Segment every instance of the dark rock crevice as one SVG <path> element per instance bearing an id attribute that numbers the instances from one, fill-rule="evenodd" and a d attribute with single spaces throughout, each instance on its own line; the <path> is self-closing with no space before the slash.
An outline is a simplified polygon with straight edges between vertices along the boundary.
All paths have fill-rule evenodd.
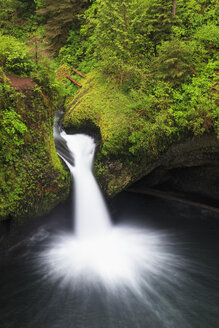
<path id="1" fill-rule="evenodd" d="M 162 157 L 146 168 L 145 173 L 140 179 L 129 187 L 133 190 L 136 190 L 144 192 L 150 188 L 160 191 L 177 195 L 180 197 L 209 204 L 213 206 L 219 206 L 218 202 L 219 198 L 219 143 L 215 135 L 207 135 L 198 138 L 194 138 L 177 145 L 172 146 Z"/>

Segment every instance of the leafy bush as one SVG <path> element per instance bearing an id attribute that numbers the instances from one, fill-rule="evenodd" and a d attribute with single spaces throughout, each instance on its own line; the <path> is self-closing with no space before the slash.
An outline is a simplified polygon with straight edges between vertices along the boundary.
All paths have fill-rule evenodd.
<path id="1" fill-rule="evenodd" d="M 213 23 L 208 23 L 210 24 L 204 25 L 195 33 L 194 37 L 198 40 L 204 43 L 205 45 L 214 47 L 219 47 L 219 26 L 217 26 Z"/>
<path id="2" fill-rule="evenodd" d="M 21 117 L 13 108 L 9 108 L 8 110 L 4 110 L 0 115 L 0 158 L 2 163 L 6 162 L 11 164 L 16 161 L 22 145 L 24 144 L 24 137 L 27 130 L 26 125 L 22 122 Z"/>
<path id="3" fill-rule="evenodd" d="M 41 61 L 38 64 L 37 70 L 32 72 L 31 75 L 32 80 L 37 83 L 38 86 L 40 86 L 45 94 L 50 97 L 50 100 L 53 101 L 55 106 L 62 105 L 65 91 L 64 88 L 63 83 L 57 79 L 55 72 L 55 67 L 54 63 L 50 60 L 46 58 Z"/>
<path id="4" fill-rule="evenodd" d="M 0 33 L 0 66 L 3 66 L 7 71 L 23 76 L 28 74 L 36 68 L 35 64 L 31 58 L 30 54 L 28 52 L 25 44 L 19 41 L 15 38 L 10 36 L 2 35 Z"/>
<path id="5" fill-rule="evenodd" d="M 158 71 L 160 77 L 165 79 L 169 81 L 175 85 L 184 81 L 189 77 L 197 74 L 194 68 L 195 60 L 198 49 L 196 44 L 193 42 L 186 42 L 178 40 L 173 40 L 162 43 L 164 44 L 159 48 L 158 57 L 154 60 L 155 67 Z"/>
<path id="6" fill-rule="evenodd" d="M 67 63 L 74 66 L 77 66 L 79 59 L 82 53 L 80 47 L 80 34 L 78 30 L 71 30 L 65 46 L 64 46 L 60 49 L 58 58 L 61 60 L 61 63 Z"/>

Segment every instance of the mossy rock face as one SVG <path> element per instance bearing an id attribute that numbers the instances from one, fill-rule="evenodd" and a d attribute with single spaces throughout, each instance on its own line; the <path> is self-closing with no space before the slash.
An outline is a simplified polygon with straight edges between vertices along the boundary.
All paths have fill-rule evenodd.
<path id="1" fill-rule="evenodd" d="M 143 192 L 148 190 L 148 188 L 174 193 L 179 195 L 179 197 L 206 202 L 210 204 L 218 205 L 219 193 L 219 142 L 215 134 L 210 134 L 190 139 L 185 141 L 171 146 L 166 153 L 160 156 L 159 160 L 155 161 L 152 165 L 147 167 L 142 177 L 130 187 L 134 191 Z"/>
<path id="2" fill-rule="evenodd" d="M 20 222 L 29 217 L 39 216 L 48 212 L 68 196 L 70 188 L 70 177 L 68 171 L 59 158 L 56 152 L 53 137 L 53 122 L 56 109 L 52 98 L 45 94 L 37 84 L 33 87 L 20 89 L 11 86 L 10 80 L 1 72 L 0 81 L 0 86 L 1 90 L 0 95 L 0 160 L 1 164 L 0 181 L 0 221 L 10 218 L 14 221 Z"/>
<path id="3" fill-rule="evenodd" d="M 219 144 L 214 126 L 207 130 L 201 124 L 199 133 L 192 130 L 196 123 L 194 116 L 193 128 L 190 120 L 187 126 L 181 126 L 175 118 L 173 111 L 165 108 L 158 112 L 145 100 L 144 107 L 140 108 L 131 93 L 124 92 L 113 80 L 106 81 L 100 75 L 92 73 L 84 81 L 83 86 L 69 104 L 63 120 L 64 127 L 73 131 L 86 131 L 90 135 L 94 125 L 97 130 L 98 145 L 94 168 L 97 179 L 106 195 L 112 196 L 144 177 L 150 176 L 152 172 L 157 172 L 152 179 L 145 180 L 145 187 L 155 186 L 162 182 L 161 171 L 164 179 L 166 173 L 178 168 L 184 168 L 188 167 L 201 168 L 202 176 L 205 169 L 208 176 L 212 166 L 214 169 L 214 173 L 209 181 L 201 184 L 192 180 L 193 192 L 197 185 L 197 192 L 205 194 L 211 197 L 216 197 L 218 189 L 219 163 Z M 182 190 L 189 191 L 189 183 L 184 183 Z M 160 170 L 163 166 L 166 170 Z"/>

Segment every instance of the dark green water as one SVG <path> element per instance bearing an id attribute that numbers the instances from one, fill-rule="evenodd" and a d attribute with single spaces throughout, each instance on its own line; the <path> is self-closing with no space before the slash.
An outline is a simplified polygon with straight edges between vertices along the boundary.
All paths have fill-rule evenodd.
<path id="1" fill-rule="evenodd" d="M 38 221 L 38 225 L 30 225 L 25 232 L 7 252 L 1 254 L 0 271 L 0 328 L 125 328 L 219 328 L 219 223 L 216 214 L 190 207 L 148 197 L 126 193 L 122 193 L 113 200 L 109 205 L 115 225 L 132 225 L 148 231 L 148 240 L 153 236 L 159 240 L 158 256 L 154 262 L 155 271 L 149 267 L 144 272 L 141 295 L 136 294 L 134 289 L 125 287 L 112 290 L 101 282 L 87 283 L 86 278 L 82 278 L 72 283 L 63 283 L 62 279 L 51 279 L 46 267 L 39 260 L 40 256 L 50 245 L 55 236 L 60 233 L 65 234 L 71 233 L 71 222 L 70 206 L 60 207 L 49 216 Z M 159 265 L 159 255 L 161 261 Z"/>

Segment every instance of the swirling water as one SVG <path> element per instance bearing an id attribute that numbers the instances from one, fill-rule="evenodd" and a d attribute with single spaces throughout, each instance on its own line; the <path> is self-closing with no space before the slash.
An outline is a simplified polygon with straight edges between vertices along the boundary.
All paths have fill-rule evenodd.
<path id="1" fill-rule="evenodd" d="M 69 205 L 61 206 L 36 226 L 31 226 L 24 236 L 1 256 L 0 269 L 0 327 L 5 328 L 57 328 L 118 328 L 123 327 L 142 328 L 146 327 L 155 328 L 217 328 L 219 324 L 219 249 L 218 240 L 219 224 L 214 213 L 155 199 L 155 198 L 123 193 L 115 198 L 110 205 L 113 224 L 110 218 L 91 172 L 94 144 L 87 145 L 88 138 L 83 139 L 84 147 L 79 147 L 79 159 L 74 155 L 71 163 L 75 184 L 74 198 L 76 207 L 73 233 L 71 225 L 71 209 Z M 81 154 L 86 154 L 91 159 L 83 166 Z M 91 178 L 95 187 L 90 190 L 86 185 Z M 72 152 L 78 147 L 78 139 L 73 147 Z M 70 146 L 66 135 L 62 135 Z M 79 172 L 75 172 L 79 161 Z M 97 194 L 98 202 L 92 197 Z M 79 182 L 86 176 L 84 183 Z M 80 181 L 77 183 L 75 173 Z M 89 170 L 90 174 L 83 171 Z"/>

